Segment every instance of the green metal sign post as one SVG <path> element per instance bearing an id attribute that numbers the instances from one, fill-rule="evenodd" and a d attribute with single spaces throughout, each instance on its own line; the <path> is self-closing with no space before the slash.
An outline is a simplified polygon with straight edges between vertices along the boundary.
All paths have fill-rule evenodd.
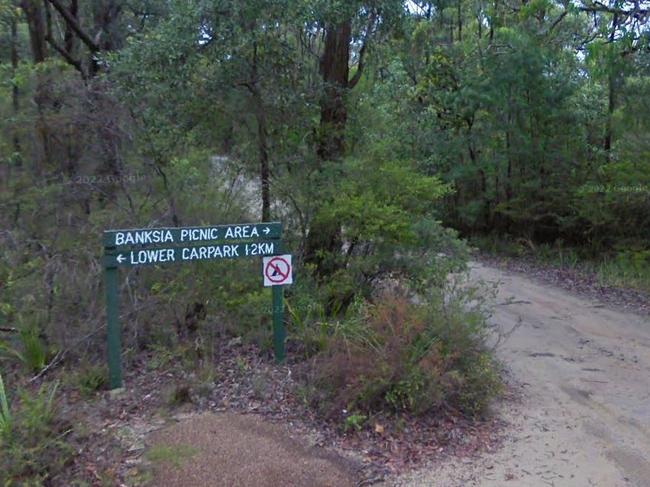
<path id="1" fill-rule="evenodd" d="M 107 350 L 109 374 L 109 388 L 114 389 L 122 387 L 121 352 L 121 334 L 119 318 L 119 298 L 118 279 L 119 267 L 127 267 L 212 260 L 219 260 L 249 257 L 262 257 L 264 286 L 272 286 L 272 305 L 274 356 L 278 364 L 285 359 L 285 342 L 286 334 L 283 309 L 283 286 L 292 283 L 291 255 L 280 255 L 284 249 L 280 239 L 282 231 L 280 222 L 267 223 L 218 225 L 206 227 L 161 228 L 104 231 L 104 259 L 107 320 Z"/>
<path id="2" fill-rule="evenodd" d="M 105 266 L 105 285 L 106 301 L 107 323 L 107 348 L 109 375 L 109 387 L 113 389 L 122 387 L 121 354 L 121 334 L 119 320 L 118 279 L 118 271 L 117 266 Z M 110 253 L 112 249 L 107 249 L 106 254 Z"/>
<path id="3" fill-rule="evenodd" d="M 285 344 L 286 332 L 284 324 L 283 307 L 283 285 L 272 286 L 273 320 L 273 334 L 274 354 L 276 362 L 280 363 L 284 361 L 285 357 Z"/>
<path id="4" fill-rule="evenodd" d="M 275 358 L 277 362 L 282 362 L 285 357 L 285 337 L 286 333 L 284 325 L 283 314 L 283 289 L 285 285 L 292 284 L 292 259 L 291 255 L 275 255 L 262 258 L 263 268 L 264 287 L 272 287 L 273 301 L 273 338 Z"/>

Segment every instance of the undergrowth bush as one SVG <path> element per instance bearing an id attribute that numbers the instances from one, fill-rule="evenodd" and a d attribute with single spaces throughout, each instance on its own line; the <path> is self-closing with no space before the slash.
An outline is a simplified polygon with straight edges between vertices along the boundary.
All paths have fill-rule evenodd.
<path id="1" fill-rule="evenodd" d="M 366 415 L 385 411 L 418 415 L 452 410 L 471 416 L 480 415 L 500 389 L 500 382 L 495 363 L 485 341 L 489 331 L 483 302 L 476 290 L 452 285 L 434 293 L 425 304 L 418 304 L 398 293 L 385 294 L 375 302 L 363 302 L 330 336 L 323 350 L 312 359 L 308 378 L 311 394 L 311 403 L 330 419 L 342 418 L 347 414 Z"/>
<path id="2" fill-rule="evenodd" d="M 78 372 L 75 376 L 73 374 L 75 386 L 84 397 L 89 397 L 105 387 L 106 383 L 106 379 L 108 374 L 104 366 L 91 364 L 92 363 L 80 363 Z"/>
<path id="3" fill-rule="evenodd" d="M 650 291 L 650 252 L 646 242 L 630 240 L 611 248 L 602 247 L 595 244 L 590 246 L 568 246 L 560 238 L 551 244 L 547 243 L 535 244 L 528 240 L 520 239 L 514 240 L 496 235 L 472 237 L 472 243 L 482 250 L 493 255 L 510 258 L 529 258 L 546 265 L 583 272 L 594 276 L 600 285 L 635 289 L 647 292 Z"/>
<path id="4" fill-rule="evenodd" d="M 29 486 L 51 485 L 72 457 L 73 451 L 71 446 L 63 440 L 72 431 L 60 420 L 56 402 L 57 384 L 50 386 L 43 385 L 36 391 L 21 389 L 10 400 L 0 377 L 0 484 L 4 486 L 12 486 L 16 485 Z"/>
<path id="5" fill-rule="evenodd" d="M 630 287 L 640 289 L 647 292 L 650 291 L 650 250 L 625 250 L 617 253 L 615 257 L 603 259 L 596 267 L 596 273 L 601 284 L 607 284 L 624 287 Z"/>
<path id="6" fill-rule="evenodd" d="M 50 350 L 44 342 L 38 330 L 35 326 L 22 326 L 15 335 L 12 340 L 8 339 L 4 340 L 0 338 L 0 359 L 12 359 L 18 363 L 29 373 L 36 373 L 43 369 L 53 356 L 52 350 Z"/>

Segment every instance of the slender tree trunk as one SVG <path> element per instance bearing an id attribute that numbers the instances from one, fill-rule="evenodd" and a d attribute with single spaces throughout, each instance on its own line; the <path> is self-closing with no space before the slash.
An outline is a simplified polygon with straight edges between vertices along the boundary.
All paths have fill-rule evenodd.
<path id="1" fill-rule="evenodd" d="M 483 229 L 488 231 L 491 224 L 491 212 L 490 199 L 487 193 L 487 180 L 485 171 L 483 169 L 479 169 L 480 181 L 480 186 L 484 201 L 483 209 L 484 213 Z"/>
<path id="2" fill-rule="evenodd" d="M 67 147 L 67 161 L 65 165 L 65 170 L 69 178 L 72 177 L 76 174 L 79 157 L 76 150 L 74 137 L 69 136 L 66 143 Z M 75 58 L 76 36 L 71 26 L 66 21 L 65 26 L 63 41 L 64 50 L 66 51 L 70 58 Z M 73 19 L 78 23 L 78 0 L 70 0 L 68 8 L 68 11 Z M 81 67 L 82 77 L 84 76 L 83 71 Z M 80 62 L 78 66 L 82 66 Z"/>
<path id="3" fill-rule="evenodd" d="M 16 77 L 19 62 L 17 30 L 17 18 L 13 15 L 11 22 L 11 60 L 13 77 Z M 14 81 L 12 84 L 12 105 L 14 117 L 17 117 L 19 113 L 19 91 L 17 83 Z M 14 130 L 13 139 L 13 150 L 19 155 L 21 147 L 18 132 L 15 128 Z M 17 161 L 20 162 L 20 157 Z"/>
<path id="4" fill-rule="evenodd" d="M 41 2 L 38 0 L 21 0 L 20 5 L 26 17 L 29 33 L 32 56 L 34 64 L 38 64 L 44 62 L 47 56 L 46 35 L 46 24 L 45 17 Z M 34 100 L 38 112 L 38 116 L 35 129 L 41 142 L 42 157 L 35 157 L 33 171 L 36 176 L 40 175 L 43 168 L 49 164 L 50 158 L 50 138 L 49 129 L 45 117 L 45 108 L 48 104 L 49 94 L 47 83 L 42 74 L 38 73 L 37 78 Z"/>
<path id="5" fill-rule="evenodd" d="M 497 22 L 498 12 L 498 6 L 499 8 L 498 0 L 494 0 L 493 7 L 494 5 L 494 9 L 490 18 L 489 23 L 489 43 L 491 44 L 493 40 L 495 29 L 495 23 Z"/>
<path id="6" fill-rule="evenodd" d="M 608 109 L 603 147 L 606 153 L 607 162 L 610 162 L 611 158 L 612 136 L 612 122 L 613 116 L 616 106 L 616 92 L 618 77 L 612 66 L 609 67 L 608 84 Z M 614 13 L 612 21 L 612 28 L 609 37 L 610 44 L 614 41 L 616 31 L 618 23 L 618 15 Z"/>
<path id="7" fill-rule="evenodd" d="M 262 200 L 262 222 L 270 221 L 270 177 L 269 162 L 267 142 L 267 136 L 266 119 L 263 107 L 260 106 L 256 115 L 258 128 L 258 141 L 260 164 L 261 192 Z"/>
<path id="8" fill-rule="evenodd" d="M 611 152 L 613 136 L 612 134 L 613 128 L 613 115 L 616 108 L 616 93 L 617 77 L 614 72 L 610 72 L 608 79 L 608 103 L 606 123 L 604 142 L 603 147 L 606 154 L 607 162 L 610 162 L 611 158 Z"/>
<path id="9" fill-rule="evenodd" d="M 27 22 L 30 40 L 30 44 L 34 63 L 36 64 L 44 61 L 47 55 L 46 37 L 45 26 L 45 22 L 42 8 L 39 0 L 21 0 L 20 5 L 25 15 Z"/>
<path id="10" fill-rule="evenodd" d="M 261 93 L 258 84 L 259 80 L 258 73 L 258 51 L 256 40 L 253 44 L 253 52 L 251 62 L 250 80 L 246 85 L 251 95 L 257 126 L 257 137 L 260 172 L 261 191 L 262 207 L 261 211 L 262 221 L 270 221 L 270 173 L 269 162 L 268 135 L 266 113 Z"/>
<path id="11" fill-rule="evenodd" d="M 461 0 L 457 0 L 457 16 L 458 36 L 458 41 L 461 42 L 462 40 L 462 29 Z"/>
<path id="12" fill-rule="evenodd" d="M 510 128 L 508 128 L 506 134 L 506 144 L 507 166 L 507 170 L 505 187 L 506 203 L 510 201 L 512 197 L 512 180 L 511 182 L 512 174 L 512 170 L 513 162 L 512 164 L 511 143 L 511 135 Z"/>

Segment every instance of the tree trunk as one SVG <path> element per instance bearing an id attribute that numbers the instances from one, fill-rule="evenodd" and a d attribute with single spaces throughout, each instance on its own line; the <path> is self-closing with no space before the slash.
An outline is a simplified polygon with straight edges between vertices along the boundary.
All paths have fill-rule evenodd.
<path id="1" fill-rule="evenodd" d="M 270 175 L 268 151 L 267 140 L 267 134 L 266 119 L 263 107 L 261 105 L 261 100 L 259 100 L 256 116 L 258 128 L 258 146 L 260 162 L 261 195 L 262 199 L 262 221 L 266 222 L 270 220 Z"/>
<path id="2" fill-rule="evenodd" d="M 609 66 L 608 87 L 608 109 L 603 147 L 606 153 L 607 162 L 611 162 L 612 130 L 612 121 L 616 103 L 616 86 L 618 78 L 612 66 Z M 614 13 L 612 21 L 612 26 L 609 38 L 610 44 L 613 43 L 618 23 L 618 15 Z"/>
<path id="3" fill-rule="evenodd" d="M 19 61 L 17 29 L 17 19 L 14 15 L 11 20 L 11 60 L 13 77 L 17 76 L 16 75 Z M 17 117 L 19 112 L 19 91 L 18 86 L 14 80 L 12 83 L 12 107 L 14 116 Z M 17 130 L 14 128 L 13 141 L 13 148 L 15 153 L 19 154 L 21 149 L 20 142 Z"/>
<path id="4" fill-rule="evenodd" d="M 44 61 L 47 55 L 45 23 L 42 7 L 38 0 L 21 0 L 20 5 L 25 15 L 27 22 L 30 40 L 30 44 L 34 63 L 36 64 Z"/>
<path id="5" fill-rule="evenodd" d="M 43 8 L 40 1 L 36 0 L 21 0 L 20 5 L 25 15 L 27 21 L 33 61 L 35 65 L 44 62 L 47 56 L 46 35 L 46 26 Z M 45 108 L 49 102 L 49 91 L 47 83 L 42 74 L 38 73 L 34 97 L 34 101 L 38 112 L 38 116 L 35 129 L 41 141 L 42 157 L 35 157 L 33 171 L 36 177 L 40 176 L 43 167 L 48 166 L 50 159 L 50 135 L 45 116 Z"/>
<path id="6" fill-rule="evenodd" d="M 324 86 L 324 91 L 320 101 L 321 116 L 317 155 L 321 161 L 336 161 L 343 157 L 345 150 L 345 130 L 347 119 L 347 113 L 345 105 L 345 94 L 349 87 L 349 71 L 351 32 L 351 19 L 335 25 L 331 25 L 326 29 L 324 50 L 320 62 L 320 72 Z M 339 267 L 337 259 L 342 247 L 341 229 L 339 222 L 317 216 L 311 222 L 305 246 L 305 262 L 314 265 L 316 275 L 320 278 L 332 275 Z"/>
<path id="7" fill-rule="evenodd" d="M 462 40 L 462 15 L 461 4 L 461 0 L 457 0 L 457 17 L 458 37 L 458 41 L 461 42 Z"/>
<path id="8" fill-rule="evenodd" d="M 493 10 L 492 14 L 489 19 L 489 36 L 488 36 L 490 45 L 492 43 L 494 36 L 495 29 L 495 25 L 497 22 L 498 11 L 499 5 L 498 0 L 494 0 L 493 6 Z"/>
<path id="9" fill-rule="evenodd" d="M 269 165 L 268 134 L 265 108 L 259 87 L 258 64 L 258 55 L 257 42 L 253 42 L 253 49 L 251 63 L 250 80 L 245 84 L 251 94 L 257 126 L 257 135 L 258 151 L 260 167 L 260 174 L 262 209 L 261 213 L 262 221 L 270 221 L 270 170 Z"/>
<path id="10" fill-rule="evenodd" d="M 617 77 L 615 73 L 611 72 L 609 75 L 608 84 L 608 103 L 606 123 L 604 142 L 603 147 L 606 154 L 607 162 L 611 162 L 612 134 L 612 124 L 613 116 L 616 106 L 616 93 Z"/>
<path id="11" fill-rule="evenodd" d="M 75 45 L 75 35 L 73 30 L 71 26 L 67 23 L 65 24 L 64 41 L 64 47 L 67 52 L 72 55 L 74 51 Z M 78 0 L 70 0 L 70 2 L 68 10 L 71 16 L 78 22 Z"/>
<path id="12" fill-rule="evenodd" d="M 345 93 L 348 87 L 351 32 L 351 21 L 348 20 L 335 26 L 331 26 L 326 30 L 324 51 L 320 61 L 320 71 L 324 87 L 324 92 L 320 102 L 321 115 L 320 120 L 320 138 L 317 152 L 320 160 L 337 160 L 343 156 L 345 147 L 344 140 L 344 133 L 347 120 L 347 113 L 344 101 Z"/>
<path id="13" fill-rule="evenodd" d="M 94 22 L 95 42 L 99 51 L 111 51 L 120 47 L 121 41 L 115 35 L 114 27 L 122 9 L 122 4 L 113 0 L 99 2 L 99 4 L 94 13 Z M 96 75 L 100 68 L 95 55 L 92 52 L 90 75 Z"/>

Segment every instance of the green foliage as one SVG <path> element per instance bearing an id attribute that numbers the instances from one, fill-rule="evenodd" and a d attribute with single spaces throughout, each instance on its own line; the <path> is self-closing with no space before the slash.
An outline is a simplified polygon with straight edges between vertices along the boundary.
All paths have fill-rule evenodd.
<path id="1" fill-rule="evenodd" d="M 0 437 L 11 434 L 10 433 L 12 425 L 11 420 L 11 415 L 8 402 L 3 380 L 0 373 Z"/>
<path id="2" fill-rule="evenodd" d="M 611 285 L 630 288 L 637 288 L 646 291 L 650 291 L 650 250 L 625 250 L 615 255 L 614 258 L 605 258 L 595 266 L 598 279 L 603 285 Z"/>
<path id="3" fill-rule="evenodd" d="M 47 349 L 40 338 L 38 330 L 34 327 L 24 327 L 19 334 L 22 347 L 22 352 L 20 355 L 22 362 L 33 372 L 37 372 L 44 368 L 47 363 L 48 353 Z"/>
<path id="4" fill-rule="evenodd" d="M 325 347 L 329 330 L 325 303 L 325 299 L 322 295 L 322 291 L 311 277 L 310 273 L 304 273 L 291 288 L 285 301 L 285 311 L 287 319 L 288 342 L 297 345 L 296 353 L 302 353 L 307 359 Z"/>
<path id="5" fill-rule="evenodd" d="M 19 390 L 11 416 L 9 416 L 8 400 L 0 379 L 0 403 L 2 403 L 2 418 L 10 418 L 8 422 L 3 422 L 3 427 L 0 431 L 0 448 L 3 453 L 0 457 L 0 482 L 4 485 L 41 485 L 54 482 L 72 456 L 73 450 L 63 439 L 71 430 L 63 429 L 63 424 L 59 421 L 55 398 L 58 387 L 57 383 L 49 387 L 42 385 L 37 391 Z"/>
<path id="6" fill-rule="evenodd" d="M 106 368 L 103 366 L 85 363 L 79 366 L 79 371 L 76 376 L 76 384 L 80 392 L 85 396 L 90 396 L 102 389 L 103 389 L 106 384 L 106 379 L 108 374 Z"/>
<path id="7" fill-rule="evenodd" d="M 509 258 L 516 258 L 525 257 L 541 263 L 575 271 L 594 278 L 602 285 L 646 291 L 650 290 L 650 251 L 634 241 L 622 241 L 621 250 L 604 252 L 596 245 L 589 247 L 566 246 L 561 239 L 552 244 L 534 245 L 531 241 L 522 239 L 514 240 L 493 235 L 472 238 L 472 243 L 482 250 L 497 256 Z"/>
<path id="8" fill-rule="evenodd" d="M 449 193 L 450 188 L 436 178 L 423 175 L 407 160 L 384 160 L 376 153 L 374 158 L 353 159 L 327 164 L 313 183 L 321 189 L 314 221 L 324 227 L 340 227 L 339 239 L 347 243 L 347 248 L 320 251 L 321 267 L 332 269 L 334 274 L 325 282 L 319 283 L 327 303 L 326 311 L 331 314 L 346 307 L 357 296 L 368 297 L 377 283 L 391 276 L 407 279 L 414 288 L 425 288 L 433 283 L 427 264 L 436 260 L 436 255 L 443 253 L 450 254 L 440 262 L 453 263 L 460 269 L 465 255 L 463 246 L 450 231 L 443 229 L 435 217 L 435 203 Z"/>
<path id="9" fill-rule="evenodd" d="M 349 431 L 353 430 L 356 431 L 361 431 L 368 418 L 366 415 L 355 413 L 353 413 L 347 416 L 346 416 L 343 422 L 343 431 Z"/>
<path id="10" fill-rule="evenodd" d="M 47 365 L 47 361 L 51 358 L 51 354 L 41 338 L 38 329 L 34 326 L 23 326 L 19 331 L 15 346 L 10 343 L 0 342 L 0 354 L 18 361 L 31 373 L 35 373 L 40 371 Z"/>
<path id="11" fill-rule="evenodd" d="M 190 385 L 182 384 L 183 385 L 174 386 L 169 393 L 167 401 L 169 405 L 173 407 L 177 407 L 187 403 L 192 403 L 191 390 Z"/>
<path id="12" fill-rule="evenodd" d="M 153 445 L 144 453 L 147 460 L 155 464 L 168 464 L 178 468 L 185 462 L 197 454 L 199 450 L 189 445 L 181 445 L 170 446 L 166 445 Z"/>
<path id="13" fill-rule="evenodd" d="M 483 305 L 477 303 L 475 291 L 452 288 L 443 293 L 433 295 L 429 304 L 415 304 L 402 296 L 385 294 L 373 304 L 367 303 L 358 307 L 356 315 L 332 332 L 324 350 L 314 358 L 310 369 L 309 382 L 313 386 L 311 401 L 322 413 L 330 417 L 338 417 L 346 411 L 367 415 L 382 411 L 405 412 L 417 415 L 455 408 L 470 416 L 483 414 L 490 400 L 500 391 L 500 382 L 495 364 L 485 344 L 487 329 Z"/>
<path id="14" fill-rule="evenodd" d="M 455 195 L 442 201 L 441 220 L 468 235 L 494 232 L 533 240 L 537 244 L 561 238 L 568 243 L 612 248 L 612 241 L 627 239 L 646 240 L 650 234 L 647 206 L 648 184 L 647 111 L 648 68 L 642 54 L 648 35 L 626 26 L 627 18 L 611 24 L 611 13 L 604 10 L 590 14 L 600 20 L 592 26 L 578 8 L 539 2 L 530 2 L 513 13 L 498 4 L 491 8 L 488 23 L 473 20 L 473 12 L 483 12 L 483 7 L 470 2 L 459 3 L 458 12 L 435 11 L 428 16 L 413 15 L 399 37 L 383 47 L 377 75 L 356 98 L 354 126 L 355 147 L 388 147 L 400 157 L 415 160 L 420 168 L 454 185 Z M 577 55 L 579 40 L 591 37 L 587 58 Z M 584 188 L 607 187 L 605 194 Z"/>

